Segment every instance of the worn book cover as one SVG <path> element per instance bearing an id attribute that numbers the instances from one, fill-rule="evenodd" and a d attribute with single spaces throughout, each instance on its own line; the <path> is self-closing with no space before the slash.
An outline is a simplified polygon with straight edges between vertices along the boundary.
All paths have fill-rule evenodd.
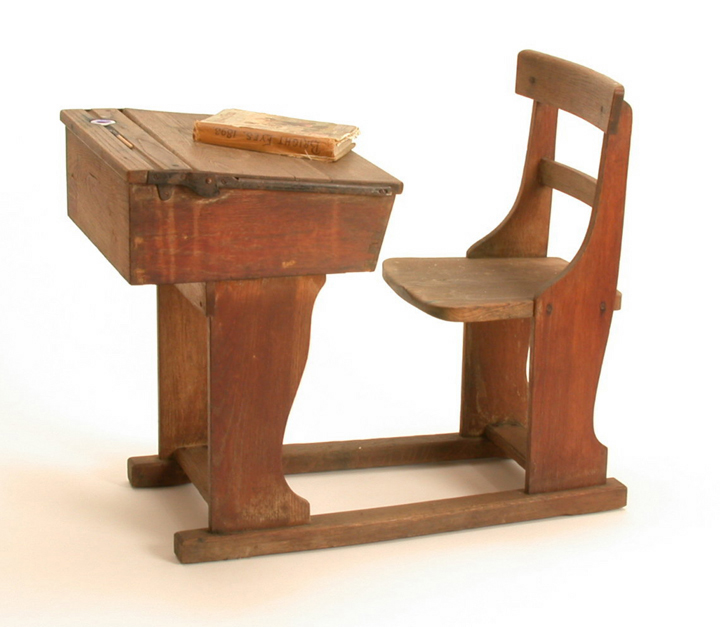
<path id="1" fill-rule="evenodd" d="M 313 121 L 234 109 L 226 109 L 217 114 L 195 122 L 193 136 L 195 141 L 250 150 L 330 161 L 337 161 L 354 147 L 354 140 L 359 134 L 359 129 L 355 126 Z"/>

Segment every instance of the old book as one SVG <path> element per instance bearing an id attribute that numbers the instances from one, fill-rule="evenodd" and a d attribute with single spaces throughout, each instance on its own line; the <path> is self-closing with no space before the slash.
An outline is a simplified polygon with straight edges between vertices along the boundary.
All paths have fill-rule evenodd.
<path id="1" fill-rule="evenodd" d="M 337 161 L 354 147 L 354 139 L 359 135 L 359 129 L 354 126 L 298 119 L 234 109 L 226 109 L 217 114 L 195 122 L 193 136 L 195 141 L 250 150 L 330 161 Z"/>

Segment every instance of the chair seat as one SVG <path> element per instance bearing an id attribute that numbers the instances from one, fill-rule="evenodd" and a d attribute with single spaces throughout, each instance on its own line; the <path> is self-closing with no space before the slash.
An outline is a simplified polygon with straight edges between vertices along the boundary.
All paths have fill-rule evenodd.
<path id="1" fill-rule="evenodd" d="M 383 265 L 383 277 L 396 293 L 412 305 L 433 316 L 447 321 L 472 322 L 533 317 L 534 298 L 566 267 L 568 262 L 559 258 L 396 258 L 386 260 Z M 620 309 L 620 293 L 613 308 Z"/>

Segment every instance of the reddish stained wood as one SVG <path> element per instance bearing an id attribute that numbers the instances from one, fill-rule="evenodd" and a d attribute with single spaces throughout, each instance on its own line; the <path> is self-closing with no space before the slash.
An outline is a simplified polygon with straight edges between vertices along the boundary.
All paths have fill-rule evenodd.
<path id="1" fill-rule="evenodd" d="M 162 201 L 152 186 L 132 186 L 131 191 L 132 266 L 130 282 L 135 284 L 152 283 L 187 283 L 273 276 L 307 275 L 374 270 L 395 196 L 380 197 L 340 194 L 275 192 L 266 190 L 223 190 L 216 198 L 201 198 L 189 190 L 178 188 L 169 200 Z"/>
<path id="2" fill-rule="evenodd" d="M 197 489 L 206 502 L 210 503 L 209 455 L 207 446 L 193 446 L 195 447 L 181 448 L 174 452 L 174 459 Z"/>
<path id="3" fill-rule="evenodd" d="M 547 159 L 543 159 L 540 163 L 539 172 L 539 177 L 542 184 L 567 194 L 588 205 L 592 206 L 595 200 L 597 185 L 597 180 L 586 174 L 559 162 Z"/>
<path id="4" fill-rule="evenodd" d="M 188 483 L 189 479 L 181 467 L 172 459 L 162 459 L 157 455 L 133 457 L 129 458 L 127 464 L 127 474 L 130 485 L 135 488 L 148 488 L 172 486 Z"/>
<path id="5" fill-rule="evenodd" d="M 159 443 L 159 454 L 161 458 L 170 458 L 178 448 L 207 443 L 208 399 L 207 369 L 208 365 L 207 347 L 208 337 L 208 322 L 206 317 L 199 311 L 172 285 L 159 285 L 157 289 L 158 323 Z"/>
<path id="6" fill-rule="evenodd" d="M 308 524 L 298 526 L 246 531 L 230 534 L 217 534 L 204 529 L 175 533 L 175 553 L 181 563 L 194 563 L 361 544 L 516 522 L 542 519 L 556 516 L 592 513 L 621 508 L 626 505 L 627 489 L 615 479 L 609 479 L 605 485 L 545 494 L 529 495 L 520 490 L 353 511 L 312 516 Z"/>
<path id="7" fill-rule="evenodd" d="M 604 483 L 608 451 L 595 437 L 593 423 L 595 398 L 612 316 L 611 303 L 615 297 L 619 264 L 631 127 L 630 105 L 624 104 L 616 132 L 605 135 L 600 171 L 598 198 L 593 209 L 587 236 L 578 254 L 560 278 L 537 299 L 533 349 L 530 362 L 531 378 L 530 429 L 528 447 L 527 490 L 534 493 Z"/>
<path id="8" fill-rule="evenodd" d="M 353 153 L 333 164 L 310 164 L 301 160 L 192 142 L 192 115 L 133 110 L 99 109 L 62 111 L 61 118 L 68 128 L 68 190 L 70 216 L 130 284 L 193 283 L 251 278 L 370 271 L 374 270 L 395 196 L 402 189 L 400 181 Z M 216 197 L 203 197 L 181 184 L 186 174 L 219 182 L 221 190 Z M 106 115 L 117 122 L 108 128 L 90 123 L 93 118 Z M 150 173 L 157 185 L 146 185 Z M 162 182 L 175 175 L 174 184 Z"/>
<path id="9" fill-rule="evenodd" d="M 488 425 L 484 433 L 487 439 L 491 442 L 508 457 L 514 460 L 525 469 L 527 458 L 527 443 L 528 435 L 527 426 L 515 423 L 502 423 L 500 424 Z"/>
<path id="10" fill-rule="evenodd" d="M 149 134 L 159 139 L 193 169 L 199 171 L 229 174 L 242 174 L 249 177 L 294 180 L 300 178 L 316 181 L 329 181 L 329 177 L 313 169 L 305 160 L 288 157 L 277 157 L 273 155 L 206 144 L 193 141 L 193 122 L 209 116 L 202 114 L 191 114 L 133 109 L 123 109 L 124 114 Z"/>
<path id="11" fill-rule="evenodd" d="M 216 283 L 215 289 L 215 310 L 210 322 L 210 528 L 217 532 L 230 532 L 243 529 L 302 524 L 309 521 L 309 505 L 288 487 L 282 469 L 282 445 L 286 422 L 304 369 L 308 351 L 312 308 L 325 276 L 314 276 L 278 278 Z"/>
<path id="12" fill-rule="evenodd" d="M 456 461 L 503 456 L 502 451 L 485 439 L 461 437 L 457 434 L 440 434 L 363 440 L 285 445 L 283 449 L 284 470 L 286 474 L 394 466 Z"/>
<path id="13" fill-rule="evenodd" d="M 286 444 L 282 447 L 283 474 L 296 474 L 443 462 L 470 460 L 505 456 L 503 451 L 487 439 L 463 437 L 457 434 L 440 434 L 345 441 L 310 443 Z M 207 471 L 203 474 L 202 469 L 207 467 L 209 456 L 208 446 L 197 446 L 178 450 L 174 455 L 203 495 L 209 493 Z"/>

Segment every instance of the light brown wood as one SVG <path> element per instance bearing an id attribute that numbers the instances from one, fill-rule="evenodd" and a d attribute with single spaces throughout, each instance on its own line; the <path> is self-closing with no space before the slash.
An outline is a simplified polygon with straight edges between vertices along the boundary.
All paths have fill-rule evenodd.
<path id="1" fill-rule="evenodd" d="M 214 283 L 202 283 L 179 283 L 174 285 L 177 289 L 188 301 L 202 313 L 207 316 L 214 314 Z"/>
<path id="2" fill-rule="evenodd" d="M 309 504 L 292 491 L 286 483 L 282 467 L 282 446 L 285 427 L 306 362 L 310 336 L 310 322 L 314 301 L 325 280 L 325 276 L 306 276 L 217 283 L 215 287 L 215 311 L 210 320 L 209 367 L 210 401 L 210 528 L 216 532 L 225 533 L 246 529 L 303 524 L 309 521 Z"/>
<path id="3" fill-rule="evenodd" d="M 405 300 L 428 314 L 447 321 L 466 322 L 478 322 L 533 317 L 536 297 L 567 268 L 567 262 L 558 258 L 469 259 L 463 258 L 401 258 L 386 260 L 383 264 L 383 277 L 393 290 Z M 610 301 L 610 307 L 619 308 L 619 298 Z"/>
<path id="4" fill-rule="evenodd" d="M 175 170 L 192 170 L 191 166 L 180 158 L 125 115 L 121 109 L 93 109 L 89 113 L 96 118 L 109 119 L 115 122 L 106 129 L 111 133 L 126 140 L 132 148 L 133 154 L 139 155 L 146 161 L 156 168 Z M 143 179 L 136 182 L 145 182 Z"/>
<path id="5" fill-rule="evenodd" d="M 335 163 L 311 162 L 306 160 L 214 146 L 192 141 L 192 131 L 194 122 L 209 116 L 202 114 L 191 114 L 125 109 L 124 113 L 147 133 L 158 138 L 174 153 L 195 170 L 237 176 L 245 179 L 264 180 L 267 189 L 284 180 L 300 186 L 304 184 L 318 186 L 318 191 L 331 191 L 341 184 L 370 187 L 386 187 L 397 193 L 402 192 L 402 183 L 353 151 Z"/>
<path id="6" fill-rule="evenodd" d="M 91 146 L 93 153 L 97 156 L 98 160 L 111 169 L 126 182 L 145 182 L 147 177 L 147 171 L 154 168 L 153 163 L 140 152 L 131 148 L 125 143 L 119 140 L 112 132 L 110 128 L 91 123 L 98 116 L 91 111 L 79 110 L 63 110 L 61 114 L 61 119 L 66 126 L 69 134 L 80 140 L 87 146 Z M 72 147 L 68 146 L 69 153 Z"/>
<path id="7" fill-rule="evenodd" d="M 195 170 L 234 175 L 241 173 L 245 176 L 253 178 L 265 178 L 269 180 L 300 178 L 307 181 L 330 182 L 330 177 L 314 168 L 303 160 L 266 154 L 211 145 L 193 141 L 193 126 L 195 121 L 209 117 L 204 114 L 190 114 L 132 109 L 125 109 L 124 113 L 140 127 L 153 136 L 160 138 L 170 149 Z"/>
<path id="8" fill-rule="evenodd" d="M 567 111 L 591 123 L 605 132 L 614 130 L 619 116 L 624 94 L 622 85 L 599 73 L 577 64 L 535 51 L 525 50 L 518 54 L 516 93 L 531 98 L 536 101 Z"/>
<path id="9" fill-rule="evenodd" d="M 614 479 L 608 479 L 605 485 L 530 496 L 519 490 L 425 502 L 313 516 L 308 524 L 298 526 L 259 530 L 230 534 L 216 534 L 204 529 L 175 533 L 175 553 L 182 563 L 193 563 L 344 546 L 406 538 L 451 531 L 548 518 L 556 516 L 586 514 L 621 508 L 626 504 L 626 487 Z"/>
<path id="10" fill-rule="evenodd" d="M 443 320 L 463 322 L 474 322 L 532 317 L 535 297 L 544 285 L 548 283 L 566 267 L 567 262 L 556 258 L 522 259 L 406 258 L 386 260 L 383 265 L 383 278 L 403 299 L 427 313 Z"/>

